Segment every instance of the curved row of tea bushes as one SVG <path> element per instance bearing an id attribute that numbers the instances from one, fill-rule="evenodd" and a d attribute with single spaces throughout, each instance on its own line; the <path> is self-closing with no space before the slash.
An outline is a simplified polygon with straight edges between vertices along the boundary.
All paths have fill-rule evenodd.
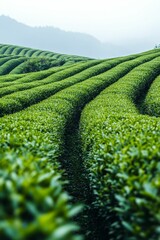
<path id="1" fill-rule="evenodd" d="M 11 93 L 22 90 L 28 89 L 39 86 L 51 83 L 65 79 L 73 75 L 79 77 L 81 76 L 75 74 L 77 74 L 83 72 L 87 67 L 87 72 L 91 66 L 92 69 L 94 65 L 95 68 L 97 63 L 100 67 L 98 68 L 102 68 L 101 64 L 100 66 L 101 61 L 97 60 L 94 61 L 85 63 L 75 64 L 69 67 L 70 66 L 56 68 L 52 68 L 50 69 L 32 73 L 27 74 L 23 77 L 14 81 L 8 83 L 5 82 L 0 84 L 1 90 L 0 96 L 1 95 L 2 96 L 6 94 Z"/>
<path id="2" fill-rule="evenodd" d="M 75 73 L 75 68 L 77 73 L 77 71 L 80 66 L 80 70 L 83 70 L 84 65 L 86 69 L 86 64 L 88 68 L 78 75 L 76 77 L 80 79 L 78 80 L 83 80 L 106 71 L 120 63 L 127 60 L 128 58 L 128 57 L 123 57 L 125 58 L 121 58 L 114 60 L 98 61 L 98 65 L 94 66 L 93 67 L 91 61 L 87 63 L 81 65 L 73 65 L 69 68 L 70 69 L 65 71 L 69 66 L 64 67 L 55 69 L 54 72 L 51 68 L 45 72 L 46 71 L 41 71 L 37 73 L 33 73 L 32 75 L 28 75 L 18 80 L 11 83 L 6 83 L 0 84 L 1 90 L 0 95 L 1 97 L 7 94 L 22 90 L 28 89 L 53 82 L 61 80 L 66 76 L 66 73 L 71 72 L 72 74 Z M 50 74 L 52 73 L 54 74 L 54 73 L 62 71 L 62 70 L 64 71 L 59 74 L 55 75 Z M 39 80 L 44 78 L 46 77 L 46 79 L 39 81 Z M 97 59 L 96 61 L 93 61 L 93 63 L 97 63 Z M 22 83 L 27 83 L 24 86 L 24 84 L 22 86 Z M 88 67 L 91 63 L 91 68 Z M 131 58 L 133 57 L 129 57 L 129 60 Z M 28 83 L 26 82 L 31 82 L 33 83 Z M 82 75 L 83 73 L 83 77 L 82 79 Z M 5 87 L 4 88 L 4 89 L 1 88 Z M 36 78 L 37 75 L 37 80 Z"/>
<path id="3" fill-rule="evenodd" d="M 82 65 L 81 63 L 76 65 L 77 64 L 75 64 L 71 66 L 64 66 L 56 68 L 53 68 L 46 70 L 24 74 L 16 75 L 14 76 L 22 76 L 24 77 L 20 79 L 16 78 L 18 79 L 9 83 L 9 81 L 9 79 L 12 79 L 11 75 L 9 76 L 4 76 L 4 77 L 1 81 L 1 76 L 0 78 L 0 82 L 5 82 L 1 84 L 0 83 L 1 87 L 5 87 L 17 84 L 21 84 L 31 82 L 38 80 L 41 80 L 48 77 L 52 74 L 57 73 L 65 69 L 64 74 L 57 74 L 55 77 L 57 78 L 54 80 L 60 80 L 64 78 L 64 77 L 68 77 L 73 75 L 95 64 L 97 64 L 101 61 L 97 60 L 96 60 L 91 62 L 86 63 L 86 65 L 83 63 Z M 68 69 L 70 68 L 71 70 Z M 4 83 L 7 82 L 8 82 L 8 83 Z"/>
<path id="4" fill-rule="evenodd" d="M 71 66 L 64 66 L 62 67 L 57 67 L 49 69 L 36 72 L 20 74 L 10 74 L 2 76 L 0 76 L 0 87 L 6 87 L 11 86 L 15 84 L 25 83 L 32 82 L 37 80 L 41 80 L 48 77 L 52 74 L 56 73 L 71 67 Z M 76 65 L 72 65 L 72 68 L 74 66 Z"/>
<path id="5" fill-rule="evenodd" d="M 62 91 L 56 94 L 52 97 L 50 99 L 55 99 L 55 101 L 60 98 L 62 97 L 62 99 L 65 98 L 65 102 L 68 97 L 70 102 L 71 100 L 76 102 L 76 107 L 78 103 L 79 104 L 77 101 L 79 101 L 79 97 L 81 97 L 81 101 L 84 102 L 81 106 L 83 106 L 88 100 L 86 102 L 85 98 L 89 99 L 90 100 L 103 89 L 112 83 L 113 83 L 112 79 L 107 78 L 105 79 L 102 78 L 102 79 L 95 77 L 93 77 L 81 83 L 77 84 Z M 35 106 L 42 106 L 42 104 L 46 102 L 48 104 L 49 102 L 49 98 L 41 103 L 36 105 Z M 128 62 L 127 61 L 126 64 L 126 68 L 128 64 Z M 55 107 L 53 103 L 52 111 L 54 107 Z M 33 107 L 29 107 L 31 108 L 34 108 L 34 105 Z M 118 77 L 117 79 L 114 80 L 118 80 Z M 79 108 L 81 108 L 80 105 Z M 56 106 L 57 108 L 57 105 Z"/>
<path id="6" fill-rule="evenodd" d="M 4 87 L 13 86 L 13 85 L 27 83 L 32 82 L 37 80 L 41 80 L 48 77 L 52 74 L 59 72 L 65 69 L 67 69 L 67 67 L 59 67 L 57 68 L 53 68 L 46 70 L 30 73 L 20 74 L 11 74 L 3 76 L 0 76 L 0 88 Z"/>
<path id="7" fill-rule="evenodd" d="M 50 76 L 45 79 L 41 80 L 42 81 L 38 80 L 34 81 L 34 82 L 22 84 L 17 84 L 3 88 L 0 89 L 0 97 L 2 97 L 6 95 L 14 93 L 19 93 L 17 92 L 26 90 L 30 89 L 33 89 L 38 87 L 57 82 L 59 80 L 55 80 L 54 78 L 54 74 L 51 74 Z M 49 89 L 51 86 L 49 85 Z M 81 80 L 80 77 L 79 80 Z M 79 73 L 78 75 L 80 75 Z M 63 81 L 62 79 L 61 81 Z"/>
<path id="8" fill-rule="evenodd" d="M 131 65 L 129 61 L 125 63 L 122 63 L 115 67 L 114 66 L 120 62 L 127 61 L 125 60 L 129 59 L 133 57 L 125 57 L 117 60 L 108 61 L 104 64 L 99 64 L 104 61 L 96 60 L 90 61 L 87 63 L 80 64 L 72 68 L 70 68 L 65 71 L 55 74 L 52 81 L 57 81 L 61 79 L 66 78 L 59 82 L 55 82 L 45 85 L 47 86 L 43 86 L 36 87 L 32 89 L 22 91 L 13 93 L 9 95 L 7 95 L 0 99 L 0 115 L 9 114 L 20 110 L 47 98 L 59 91 L 63 89 L 86 79 L 104 71 L 111 68 L 113 65 L 114 68 L 93 78 L 104 81 L 106 81 L 108 74 L 110 78 L 108 82 L 114 82 L 120 77 L 125 74 L 129 71 L 136 65 L 141 63 L 141 61 L 135 62 Z M 68 77 L 74 73 L 81 71 L 79 70 L 86 69 L 86 70 L 76 75 Z M 12 88 L 6 90 L 9 92 L 4 91 L 6 94 L 10 92 Z M 1 94 L 3 94 L 3 90 L 1 87 Z M 25 84 L 21 87 L 25 88 Z M 93 66 L 90 69 L 89 66 Z M 115 71 L 117 72 L 115 77 Z"/>
<path id="9" fill-rule="evenodd" d="M 9 73 L 16 67 L 24 62 L 25 62 L 28 60 L 24 57 L 20 57 L 22 58 L 15 59 L 11 59 L 6 62 L 2 65 L 0 67 L 0 75 L 5 75 Z"/>
<path id="10" fill-rule="evenodd" d="M 27 48 L 22 48 L 22 49 L 18 55 L 21 56 L 26 56 L 26 53 L 30 50 Z"/>
<path id="11" fill-rule="evenodd" d="M 12 82 L 6 82 L 0 83 L 0 97 L 5 96 L 5 95 L 20 91 L 33 88 L 34 87 L 36 87 L 47 84 L 52 82 L 53 77 L 52 75 L 54 74 L 53 70 L 52 72 L 45 72 L 47 73 L 43 75 L 47 78 L 46 81 L 44 76 L 44 80 L 42 79 L 41 81 L 43 74 L 41 75 L 36 75 L 35 77 L 33 73 L 33 78 L 35 78 L 35 80 L 31 79 L 34 81 L 23 84 L 23 81 L 28 80 L 26 79 L 32 78 L 32 74 L 29 75 L 31 76 L 26 76 L 18 78 L 17 76 L 17 79 L 15 74 L 15 78 L 7 78 L 7 80 L 12 80 Z M 49 78 L 50 76 L 51 78 L 51 79 Z M 40 79 L 37 78 L 39 77 Z M 21 81 L 22 79 L 22 83 Z"/>
<path id="12" fill-rule="evenodd" d="M 13 45 L 1 45 L 0 48 L 0 54 L 4 54 L 13 55 L 21 56 L 25 57 L 34 58 L 36 57 L 37 58 L 41 57 L 50 58 L 57 60 L 57 65 L 63 62 L 67 63 L 70 60 L 68 59 L 72 59 L 73 62 L 78 62 L 90 60 L 90 59 L 86 57 L 82 57 L 73 55 L 74 56 L 69 55 L 53 53 L 49 51 L 43 51 L 35 49 L 28 48 L 15 46 Z"/>
<path id="13" fill-rule="evenodd" d="M 41 51 L 41 53 L 37 56 L 40 57 L 47 57 L 47 56 L 50 52 L 45 51 Z"/>
<path id="14" fill-rule="evenodd" d="M 66 77 L 66 75 L 64 71 L 62 74 L 60 73 L 60 76 L 59 74 L 56 76 L 55 74 L 54 77 L 55 79 L 52 80 L 50 77 L 45 80 L 44 80 L 40 82 L 38 81 L 33 84 L 28 84 L 21 86 L 21 85 L 15 85 L 15 83 L 14 81 L 13 83 L 15 86 L 6 88 L 7 89 L 2 89 L 2 86 L 1 87 L 1 96 L 3 96 L 6 94 L 8 94 L 16 91 L 16 87 L 17 86 L 17 91 L 20 90 L 28 89 L 34 87 L 44 84 L 47 84 L 53 81 L 58 81 L 57 80 L 57 76 L 59 81 L 59 76 L 61 80 L 61 75 L 62 75 L 62 80 L 65 74 Z M 93 74 L 93 76 L 100 73 L 105 71 L 119 63 L 125 61 L 129 59 L 132 59 L 132 57 L 123 57 L 125 58 L 121 58 L 114 60 L 108 60 L 107 64 L 105 63 L 100 64 L 93 69 L 93 66 L 90 70 L 90 73 L 87 69 L 88 76 L 87 74 L 86 78 L 92 76 Z M 154 55 L 154 54 L 147 57 L 149 58 L 145 58 L 141 57 L 137 63 L 136 61 L 136 65 L 138 62 L 138 64 L 144 61 L 147 61 L 151 59 Z M 98 61 L 92 61 L 92 63 L 90 62 L 85 64 L 87 67 L 91 64 L 96 62 Z M 25 80 L 23 81 L 23 78 L 21 78 L 18 82 L 17 80 L 17 84 L 22 81 L 22 82 L 27 81 Z M 70 68 L 69 71 L 70 72 L 74 73 L 72 70 L 72 68 Z M 7 84 L 4 84 L 3 87 L 7 86 Z M 33 79 L 31 80 L 35 79 L 33 77 L 29 79 Z M 131 64 L 130 64 L 131 66 L 133 65 Z M 133 58 L 135 58 L 134 56 Z M 83 63 L 82 65 L 84 65 Z M 77 68 L 76 69 L 77 71 Z M 102 78 L 102 75 L 101 76 Z"/>
<path id="15" fill-rule="evenodd" d="M 0 143 L 0 217 L 1 221 L 0 226 L 0 239 L 21 240 L 35 239 L 58 240 L 80 240 L 82 238 L 76 234 L 78 228 L 73 221 L 73 217 L 79 212 L 81 206 L 73 206 L 68 195 L 64 190 L 64 181 L 62 178 L 62 172 L 60 169 L 60 165 L 57 161 L 57 156 L 56 154 L 58 146 L 55 141 L 53 144 L 53 130 L 54 128 L 52 119 L 57 116 L 51 112 L 49 107 L 47 104 L 46 108 L 39 110 L 35 107 L 19 113 L 4 117 L 0 119 L 0 134 L 1 136 Z"/>
<path id="16" fill-rule="evenodd" d="M 32 57 L 37 57 L 44 51 L 40 50 L 38 50 L 34 53 L 33 53 Z"/>
<path id="17" fill-rule="evenodd" d="M 82 147 L 84 155 L 85 165 L 93 192 L 95 196 L 95 207 L 99 209 L 99 213 L 104 219 L 106 226 L 106 230 L 110 235 L 110 239 L 121 240 L 138 240 L 143 239 L 152 240 L 160 238 L 159 226 L 160 222 L 159 214 L 160 204 L 159 198 L 160 192 L 160 175 L 159 160 L 160 156 L 159 149 L 160 127 L 160 119 L 152 118 L 146 116 L 140 115 L 134 103 L 145 89 L 154 79 L 160 72 L 160 58 L 156 58 L 150 62 L 144 64 L 136 68 L 118 81 L 106 89 L 96 98 L 86 106 L 82 113 L 80 124 L 80 129 L 82 141 Z"/>
<path id="18" fill-rule="evenodd" d="M 142 111 L 145 115 L 146 114 L 153 116 L 160 117 L 160 76 L 158 76 L 153 83 L 150 88 L 144 100 L 144 103 L 143 101 L 141 108 L 142 106 Z"/>
<path id="19" fill-rule="evenodd" d="M 14 46 L 14 50 L 12 51 L 12 55 L 19 55 L 19 54 L 23 49 L 25 47 L 20 47 Z"/>
<path id="20" fill-rule="evenodd" d="M 55 82 L 42 86 L 36 87 L 35 88 L 22 91 L 13 93 L 4 97 L 0 99 L 0 114 L 1 116 L 5 114 L 13 113 L 13 112 L 22 110 L 22 109 L 27 107 L 38 102 L 47 98 L 59 91 L 76 83 L 82 80 L 81 79 L 85 79 L 85 75 L 82 74 L 80 78 L 79 74 L 77 74 L 77 77 L 72 75 L 77 72 L 77 73 L 81 70 L 86 68 L 92 65 L 92 66 L 98 64 L 99 62 L 100 61 L 95 61 L 93 62 L 88 62 L 88 64 L 79 65 L 70 71 L 67 69 L 64 74 L 60 74 L 61 72 L 60 71 L 58 76 L 56 73 L 56 78 L 53 74 L 54 78 L 51 80 Z M 21 85 L 24 86 L 25 89 L 25 85 Z M 2 94 L 2 90 L 1 88 L 1 92 Z M 8 91 L 10 91 L 9 88 Z"/>
<path id="21" fill-rule="evenodd" d="M 10 73 L 11 74 L 19 74 L 23 73 L 24 70 L 26 66 L 26 62 L 24 62 L 22 63 L 13 69 Z"/>
<path id="22" fill-rule="evenodd" d="M 25 56 L 28 57 L 32 57 L 33 53 L 34 53 L 38 50 L 34 49 L 30 49 L 30 50 L 26 52 Z"/>
<path id="23" fill-rule="evenodd" d="M 0 58 L 0 69 L 3 65 L 4 64 L 8 61 L 14 59 L 19 59 L 19 56 L 5 56 L 2 58 Z"/>
<path id="24" fill-rule="evenodd" d="M 9 237 L 11 239 L 33 239 L 37 238 L 52 240 L 60 240 L 77 239 L 74 233 L 77 227 L 70 223 L 72 216 L 78 212 L 79 207 L 75 208 L 68 203 L 69 197 L 63 192 L 62 183 L 60 176 L 59 164 L 57 162 L 57 158 L 62 154 L 65 129 L 73 118 L 78 108 L 80 110 L 89 101 L 94 97 L 105 87 L 109 84 L 104 81 L 97 81 L 93 78 L 68 88 L 60 92 L 46 100 L 23 111 L 15 114 L 4 117 L 0 120 L 1 125 L 0 154 L 2 150 L 2 155 L 3 164 L 0 168 L 2 169 L 0 186 L 1 186 L 0 202 L 7 202 L 7 207 L 0 212 L 2 223 L 0 226 L 0 236 L 3 238 Z M 10 135 L 6 134 L 10 131 Z M 5 183 L 7 178 L 7 185 Z"/>
<path id="25" fill-rule="evenodd" d="M 4 54 L 0 55 L 0 59 L 8 56 L 6 55 L 2 55 Z"/>
<path id="26" fill-rule="evenodd" d="M 1 47 L 0 49 L 0 53 L 8 55 L 16 55 L 28 57 L 33 57 L 35 56 L 36 58 L 36 53 L 42 52 L 42 51 L 34 49 L 27 48 L 25 47 L 21 47 L 13 46 L 7 45 L 9 46 Z M 45 52 L 44 57 L 46 54 Z"/>
<path id="27" fill-rule="evenodd" d="M 21 78 L 25 76 L 25 74 L 19 74 L 21 75 L 14 74 L 12 75 L 8 75 L 0 76 L 0 87 L 10 86 L 9 85 L 13 82 L 20 79 Z"/>
<path id="28" fill-rule="evenodd" d="M 0 54 L 4 54 L 5 52 L 8 48 L 8 46 L 6 45 L 2 45 L 0 48 Z"/>
<path id="29" fill-rule="evenodd" d="M 28 57 L 32 57 L 32 54 L 36 52 L 38 50 L 34 49 L 26 48 L 21 48 L 21 52 L 20 50 L 19 55 Z M 11 53 L 14 54 L 14 53 L 15 52 Z"/>
<path id="30" fill-rule="evenodd" d="M 30 51 L 26 52 L 26 56 L 30 57 L 34 57 L 35 54 L 38 58 L 41 51 L 42 52 L 45 54 L 42 54 L 42 57 L 47 57 L 48 59 L 48 54 L 52 54 L 53 57 L 54 53 L 46 51 L 42 51 L 33 49 L 29 49 L 29 50 Z M 36 54 L 38 51 L 38 55 Z"/>
<path id="31" fill-rule="evenodd" d="M 10 74 L 16 74 L 27 73 L 40 71 L 49 69 L 55 67 L 60 67 L 64 65 L 65 61 L 58 60 L 54 60 L 51 58 L 45 59 L 47 58 L 27 58 L 25 62 L 23 62 L 11 71 Z"/>
<path id="32" fill-rule="evenodd" d="M 49 58 L 51 57 L 55 59 L 57 59 L 57 55 L 59 54 L 55 54 L 51 52 L 47 54 L 46 53 L 46 57 L 50 57 Z"/>
<path id="33" fill-rule="evenodd" d="M 12 54 L 13 51 L 15 47 L 13 46 L 9 46 L 5 52 L 5 55 L 9 55 Z"/>
<path id="34" fill-rule="evenodd" d="M 69 78 L 62 80 L 59 82 L 55 82 L 45 85 L 47 86 L 43 86 L 36 87 L 32 89 L 22 91 L 22 89 L 32 87 L 33 84 L 19 86 L 20 92 L 16 92 L 11 94 L 4 97 L 0 99 L 0 115 L 9 114 L 18 111 L 22 110 L 24 108 L 36 103 L 49 97 L 59 91 L 63 89 L 86 79 L 99 73 L 103 72 L 108 69 L 108 71 L 97 76 L 92 78 L 98 79 L 98 81 L 108 81 L 113 84 L 118 79 L 124 75 L 138 65 L 144 63 L 142 62 L 148 61 L 158 55 L 154 54 L 144 57 L 140 57 L 131 61 L 123 62 L 136 57 L 129 56 L 131 57 L 126 57 L 119 59 L 108 61 L 104 64 L 103 63 L 96 66 L 95 65 L 103 61 L 96 60 L 87 62 L 89 63 L 80 64 L 76 67 L 70 68 L 65 71 L 55 74 L 52 81 L 56 81 L 61 79 L 65 78 L 71 74 L 78 72 L 83 69 L 87 68 L 87 70 L 81 73 Z M 9 94 L 12 90 L 16 91 L 16 87 L 13 85 L 13 90 L 10 86 L 6 91 L 1 88 L 1 97 L 4 94 Z M 86 67 L 92 66 L 94 63 L 94 67 L 89 69 Z M 114 66 L 119 63 L 119 66 L 114 67 Z M 40 85 L 39 81 L 35 84 Z M 113 66 L 113 69 L 110 69 Z M 75 69 L 75 71 L 72 70 Z"/>

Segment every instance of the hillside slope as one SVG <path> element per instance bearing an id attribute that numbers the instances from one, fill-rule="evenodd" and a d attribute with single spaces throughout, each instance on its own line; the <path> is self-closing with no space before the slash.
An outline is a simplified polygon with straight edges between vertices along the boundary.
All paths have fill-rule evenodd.
<path id="1" fill-rule="evenodd" d="M 15 46 L 13 45 L 7 45 L 1 44 L 0 47 L 0 67 L 1 65 L 0 75 L 7 74 L 11 74 L 32 72 L 49 69 L 49 68 L 58 67 L 62 66 L 65 67 L 69 66 L 78 62 L 84 62 L 90 60 L 89 58 L 82 57 L 78 56 L 59 54 L 51 52 L 28 48 Z"/>
<path id="2" fill-rule="evenodd" d="M 154 240 L 160 238 L 160 203 L 159 199 L 160 193 L 160 154 L 159 150 L 160 128 L 160 99 L 158 91 L 160 78 L 160 49 L 113 59 L 95 60 L 82 59 L 77 63 L 73 56 L 73 63 L 67 65 L 67 55 L 65 65 L 36 72 L 21 74 L 13 74 L 12 71 L 6 72 L 14 62 L 34 56 L 38 59 L 42 52 L 37 50 L 1 45 L 0 70 L 4 75 L 0 76 L 0 168 L 0 216 L 1 220 L 0 229 L 0 238 L 6 240 L 24 239 L 65 240 L 114 240 Z M 54 59 L 54 53 L 44 52 L 44 58 Z"/>

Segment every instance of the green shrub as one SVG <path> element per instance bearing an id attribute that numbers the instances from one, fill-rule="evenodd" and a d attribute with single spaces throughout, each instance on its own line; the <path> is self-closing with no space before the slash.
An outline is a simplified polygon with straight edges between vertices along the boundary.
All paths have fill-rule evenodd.
<path id="1" fill-rule="evenodd" d="M 0 68 L 0 75 L 4 75 L 7 74 L 20 64 L 21 64 L 21 63 L 26 61 L 26 58 L 20 58 L 16 59 L 11 59 L 4 63 Z"/>
<path id="2" fill-rule="evenodd" d="M 81 133 L 85 165 L 96 200 L 94 204 L 96 208 L 99 208 L 100 215 L 105 219 L 106 227 L 110 235 L 110 239 L 137 240 L 144 239 L 152 240 L 160 238 L 159 226 L 160 222 L 159 215 L 160 204 L 159 199 L 160 189 L 159 180 L 159 150 L 160 124 L 159 119 L 149 117 L 140 115 L 134 103 L 139 97 L 141 92 L 143 92 L 159 73 L 160 66 L 159 57 L 134 69 L 129 73 L 114 84 L 102 91 L 100 95 L 87 105 L 82 114 L 81 121 Z"/>
<path id="3" fill-rule="evenodd" d="M 0 123 L 0 132 L 1 136 L 0 143 L 0 217 L 0 238 L 14 240 L 28 239 L 65 240 L 71 239 L 72 240 L 83 239 L 75 233 L 79 229 L 73 221 L 73 217 L 79 212 L 81 207 L 79 205 L 75 206 L 70 202 L 70 198 L 64 190 L 64 181 L 62 178 L 62 172 L 60 169 L 60 165 L 57 160 L 57 155 L 60 150 L 59 144 L 54 137 L 54 127 L 58 126 L 60 122 L 53 122 L 53 119 L 60 116 L 50 111 L 50 104 L 42 103 L 38 108 L 38 105 L 19 113 L 1 118 Z M 41 115 L 39 111 L 41 108 Z"/>
<path id="4" fill-rule="evenodd" d="M 145 115 L 146 114 L 153 116 L 160 117 L 160 77 L 158 76 L 153 83 L 150 88 L 143 102 L 141 108 L 142 106 L 142 111 Z"/>

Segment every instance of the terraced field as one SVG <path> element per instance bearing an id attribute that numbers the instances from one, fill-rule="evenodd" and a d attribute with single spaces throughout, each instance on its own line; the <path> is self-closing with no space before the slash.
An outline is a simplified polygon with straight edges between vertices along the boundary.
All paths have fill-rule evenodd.
<path id="1" fill-rule="evenodd" d="M 113 59 L 97 60 L 74 56 L 61 55 L 43 51 L 8 45 L 0 45 L 0 116 L 0 130 L 1 134 L 0 147 L 0 239 L 15 240 L 23 239 L 68 240 L 78 240 L 82 239 L 97 240 L 156 240 L 160 239 L 160 124 L 160 99 L 159 95 L 160 77 L 160 49 L 147 52 Z M 62 59 L 63 63 L 56 66 L 48 64 Z M 45 64 L 35 65 L 42 57 Z M 32 73 L 26 69 L 33 64 Z"/>
<path id="2" fill-rule="evenodd" d="M 65 55 L 61 54 L 57 54 L 46 51 L 35 50 L 33 49 L 13 46 L 7 45 L 1 45 L 0 48 L 0 75 L 9 74 L 16 74 L 32 72 L 36 71 L 43 70 L 50 68 L 62 66 L 68 66 L 72 65 L 77 62 L 84 62 L 90 59 L 88 59 L 88 58 L 76 56 Z"/>

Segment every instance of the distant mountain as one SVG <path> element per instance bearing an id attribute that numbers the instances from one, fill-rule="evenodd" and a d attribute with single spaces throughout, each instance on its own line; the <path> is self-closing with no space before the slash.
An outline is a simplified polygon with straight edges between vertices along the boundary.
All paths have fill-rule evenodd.
<path id="1" fill-rule="evenodd" d="M 9 17 L 5 16 L 0 16 L 0 43 L 19 45 L 34 48 L 45 50 L 48 50 L 60 53 L 71 54 L 90 57 L 95 58 L 104 58 L 117 56 L 127 54 L 121 47 L 118 47 L 111 44 L 103 43 L 98 40 L 94 37 L 90 35 L 81 33 L 64 31 L 57 28 L 51 27 L 31 27 L 24 24 L 20 23 L 13 19 Z"/>
<path id="2" fill-rule="evenodd" d="M 128 39 L 122 42 L 119 42 L 119 45 L 114 44 L 110 43 L 103 43 L 91 35 L 82 33 L 65 31 L 54 27 L 31 27 L 24 24 L 20 23 L 13 19 L 9 17 L 5 16 L 0 16 L 0 43 L 18 45 L 39 49 L 52 51 L 57 53 L 70 54 L 90 57 L 95 58 L 103 58 L 114 57 L 136 53 L 149 50 L 153 48 L 156 44 L 155 40 L 157 39 L 155 36 L 147 38 L 142 39 L 135 36 L 135 39 L 131 39 L 128 35 Z M 116 41 L 118 42 L 118 38 Z"/>

